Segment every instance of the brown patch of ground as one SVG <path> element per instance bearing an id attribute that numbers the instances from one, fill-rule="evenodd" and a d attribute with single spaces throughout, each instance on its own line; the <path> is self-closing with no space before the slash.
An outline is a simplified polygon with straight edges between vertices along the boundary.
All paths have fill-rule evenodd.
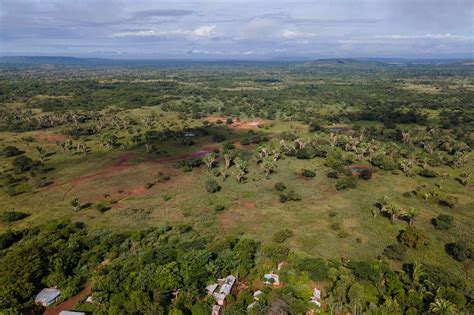
<path id="1" fill-rule="evenodd" d="M 67 139 L 67 137 L 63 135 L 55 134 L 42 134 L 38 136 L 37 135 L 37 139 L 41 141 L 51 142 L 55 143 L 56 142 L 63 141 Z"/>
<path id="2" fill-rule="evenodd" d="M 255 208 L 255 204 L 254 201 L 250 200 L 244 200 L 243 199 L 242 204 L 246 209 L 253 209 Z"/>
<path id="3" fill-rule="evenodd" d="M 213 147 L 204 147 L 194 153 L 175 156 L 164 157 L 153 160 L 146 160 L 142 162 L 134 164 L 130 164 L 129 161 L 137 158 L 136 153 L 126 153 L 119 157 L 116 162 L 100 171 L 63 182 L 50 185 L 44 190 L 47 190 L 67 185 L 71 185 L 64 193 L 64 198 L 66 198 L 73 189 L 85 182 L 98 178 L 110 177 L 120 172 L 130 168 L 136 167 L 142 164 L 166 164 L 173 163 L 180 160 L 184 160 L 192 158 L 201 158 L 213 151 Z M 145 192 L 145 187 L 135 187 L 128 193 L 131 195 L 139 195 Z"/>
<path id="4" fill-rule="evenodd" d="M 51 308 L 47 308 L 45 312 L 44 311 L 44 315 L 56 315 L 60 313 L 61 311 L 65 311 L 73 309 L 76 304 L 89 296 L 91 292 L 91 284 L 87 284 L 85 288 L 79 293 L 71 298 Z"/>
<path id="5" fill-rule="evenodd" d="M 222 230 L 226 232 L 230 230 L 230 229 L 233 224 L 233 219 L 224 213 L 221 213 L 218 218 L 219 224 L 222 229 Z"/>
<path id="6" fill-rule="evenodd" d="M 233 129 L 255 129 L 266 124 L 266 122 L 262 120 L 256 120 L 252 121 L 237 121 L 227 126 L 230 128 Z"/>

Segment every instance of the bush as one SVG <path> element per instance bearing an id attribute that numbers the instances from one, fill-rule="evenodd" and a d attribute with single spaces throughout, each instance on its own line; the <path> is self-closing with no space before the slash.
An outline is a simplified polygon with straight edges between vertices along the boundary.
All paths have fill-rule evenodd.
<path id="1" fill-rule="evenodd" d="M 315 157 L 316 156 L 316 152 L 313 147 L 308 146 L 298 151 L 297 152 L 296 157 L 299 159 L 311 159 Z"/>
<path id="2" fill-rule="evenodd" d="M 473 253 L 472 250 L 467 243 L 468 242 L 460 241 L 459 242 L 455 242 L 446 244 L 445 249 L 448 254 L 449 255 L 455 259 L 462 262 L 473 257 Z"/>
<path id="3" fill-rule="evenodd" d="M 405 260 L 406 254 L 406 247 L 401 244 L 397 243 L 398 244 L 392 244 L 386 247 L 384 251 L 383 250 L 383 255 L 391 259 L 396 260 L 402 261 Z"/>
<path id="4" fill-rule="evenodd" d="M 279 197 L 279 201 L 282 203 L 286 203 L 288 201 L 288 197 L 284 194 L 280 194 Z"/>
<path id="5" fill-rule="evenodd" d="M 341 230 L 339 229 L 341 228 L 339 223 L 332 223 L 330 226 L 331 229 L 335 231 Z"/>
<path id="6" fill-rule="evenodd" d="M 329 178 L 337 179 L 339 178 L 338 173 L 337 171 L 332 171 L 328 172 L 326 176 Z"/>
<path id="7" fill-rule="evenodd" d="M 302 199 L 301 195 L 292 190 L 287 194 L 288 200 L 295 201 L 300 201 Z"/>
<path id="8" fill-rule="evenodd" d="M 20 173 L 25 172 L 29 170 L 33 167 L 34 163 L 33 160 L 25 156 L 21 155 L 22 156 L 17 156 L 12 162 L 12 166 L 15 171 L 15 172 Z"/>
<path id="9" fill-rule="evenodd" d="M 316 175 L 317 174 L 313 171 L 305 169 L 302 170 L 302 175 L 306 178 L 314 178 Z"/>
<path id="10" fill-rule="evenodd" d="M 359 178 L 366 180 L 367 180 L 371 179 L 372 175 L 372 171 L 369 169 L 363 169 L 359 174 Z"/>
<path id="11" fill-rule="evenodd" d="M 437 217 L 432 219 L 432 223 L 436 229 L 441 230 L 448 230 L 452 227 L 454 219 L 451 215 L 443 214 L 441 214 Z"/>
<path id="12" fill-rule="evenodd" d="M 3 156 L 8 157 L 12 157 L 20 155 L 24 153 L 25 152 L 20 150 L 16 147 L 12 146 L 7 146 L 3 149 L 2 154 Z"/>
<path id="13" fill-rule="evenodd" d="M 352 177 L 347 177 L 349 178 L 342 179 L 337 182 L 335 187 L 336 187 L 337 190 L 341 190 L 345 189 L 356 188 L 357 186 L 356 178 Z"/>
<path id="14" fill-rule="evenodd" d="M 7 232 L 0 234 L 0 251 L 9 247 L 14 243 L 21 239 L 23 236 L 24 235 L 20 232 L 16 232 L 8 231 Z"/>
<path id="15" fill-rule="evenodd" d="M 218 212 L 225 210 L 225 206 L 221 204 L 216 204 L 218 205 L 215 205 L 214 209 L 217 213 Z"/>
<path id="16" fill-rule="evenodd" d="M 379 154 L 373 158 L 372 158 L 371 162 L 373 165 L 378 167 L 383 170 L 391 171 L 397 169 L 397 164 L 393 158 L 389 156 Z"/>
<path id="17" fill-rule="evenodd" d="M 206 191 L 210 193 L 215 193 L 221 190 L 221 186 L 214 180 L 211 179 L 211 180 L 206 181 L 205 186 Z"/>
<path id="18" fill-rule="evenodd" d="M 279 192 L 286 190 L 286 188 L 285 184 L 281 182 L 277 182 L 274 186 L 275 190 Z"/>
<path id="19" fill-rule="evenodd" d="M 445 195 L 440 195 L 442 196 L 438 196 L 438 203 L 442 206 L 453 208 L 457 205 L 458 201 L 458 200 L 455 196 Z"/>
<path id="20" fill-rule="evenodd" d="M 414 227 L 410 226 L 405 230 L 400 232 L 399 237 L 398 235 L 399 242 L 403 244 L 408 247 L 414 248 L 418 248 L 422 246 L 427 244 L 427 237 L 424 231 Z"/>
<path id="21" fill-rule="evenodd" d="M 427 178 L 434 178 L 438 176 L 438 175 L 435 171 L 428 169 L 423 169 L 419 171 L 419 175 Z"/>
<path id="22" fill-rule="evenodd" d="M 226 137 L 224 135 L 216 134 L 217 135 L 213 135 L 212 138 L 213 142 L 222 142 L 226 140 Z"/>
<path id="23" fill-rule="evenodd" d="M 17 221 L 25 218 L 29 216 L 30 214 L 25 213 L 17 211 L 6 211 L 8 212 L 4 212 L 0 213 L 0 221 L 3 222 L 7 223 Z"/>
<path id="24" fill-rule="evenodd" d="M 285 230 L 281 230 L 275 233 L 274 234 L 272 240 L 277 243 L 282 243 L 289 238 L 293 236 L 294 236 L 294 232 L 292 230 L 288 229 L 283 229 Z"/>

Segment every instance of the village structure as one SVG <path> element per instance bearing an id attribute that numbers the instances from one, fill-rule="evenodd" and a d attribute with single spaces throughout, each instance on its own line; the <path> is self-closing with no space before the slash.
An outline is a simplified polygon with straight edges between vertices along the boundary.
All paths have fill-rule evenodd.
<path id="1" fill-rule="evenodd" d="M 213 296 L 219 306 L 223 306 L 226 297 L 231 291 L 236 281 L 236 277 L 232 275 L 230 275 L 225 278 L 221 279 L 218 279 L 218 283 L 215 283 L 210 285 L 206 287 L 206 290 L 208 294 Z M 214 308 L 213 310 L 213 315 L 214 313 Z"/>
<path id="2" fill-rule="evenodd" d="M 60 296 L 60 292 L 61 291 L 56 288 L 44 288 L 36 295 L 35 300 L 35 304 L 45 307 L 55 303 L 59 298 Z"/>

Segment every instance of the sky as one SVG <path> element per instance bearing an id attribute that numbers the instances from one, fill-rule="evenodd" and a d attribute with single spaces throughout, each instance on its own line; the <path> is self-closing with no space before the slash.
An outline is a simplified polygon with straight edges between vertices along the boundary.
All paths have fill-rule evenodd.
<path id="1" fill-rule="evenodd" d="M 474 1 L 468 0 L 196 0 L 175 0 L 171 1 L 153 0 L 0 0 L 0 55 L 50 55 L 131 59 L 248 59 L 252 60 L 306 58 L 358 58 L 365 57 L 408 58 L 474 58 Z"/>

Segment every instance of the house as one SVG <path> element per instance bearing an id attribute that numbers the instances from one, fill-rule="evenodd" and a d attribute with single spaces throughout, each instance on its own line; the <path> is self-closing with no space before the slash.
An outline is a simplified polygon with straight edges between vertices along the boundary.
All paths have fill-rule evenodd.
<path id="1" fill-rule="evenodd" d="M 212 311 L 211 315 L 220 315 L 222 307 L 223 306 L 218 305 L 214 305 L 213 304 Z"/>
<path id="2" fill-rule="evenodd" d="M 233 275 L 230 275 L 225 278 L 221 279 L 218 279 L 218 283 L 216 285 L 216 283 L 206 286 L 206 290 L 209 295 L 212 295 L 218 304 L 219 305 L 223 305 L 226 297 L 231 292 L 232 288 L 235 283 L 236 279 Z"/>
<path id="3" fill-rule="evenodd" d="M 45 307 L 46 307 L 54 303 L 59 299 L 60 295 L 60 290 L 59 290 L 55 288 L 44 288 L 36 295 L 35 300 L 35 304 Z"/>
<path id="4" fill-rule="evenodd" d="M 316 304 L 319 307 L 321 307 L 321 291 L 316 288 L 313 289 L 313 294 L 309 302 L 312 303 Z"/>
<path id="5" fill-rule="evenodd" d="M 67 311 L 61 311 L 60 313 L 59 311 L 59 315 L 85 315 L 87 314 L 83 312 Z"/>
<path id="6" fill-rule="evenodd" d="M 272 284 L 276 286 L 280 284 L 279 280 L 279 276 L 277 274 L 269 273 L 270 274 L 265 274 L 263 278 L 264 278 L 264 283 L 268 285 Z"/>

